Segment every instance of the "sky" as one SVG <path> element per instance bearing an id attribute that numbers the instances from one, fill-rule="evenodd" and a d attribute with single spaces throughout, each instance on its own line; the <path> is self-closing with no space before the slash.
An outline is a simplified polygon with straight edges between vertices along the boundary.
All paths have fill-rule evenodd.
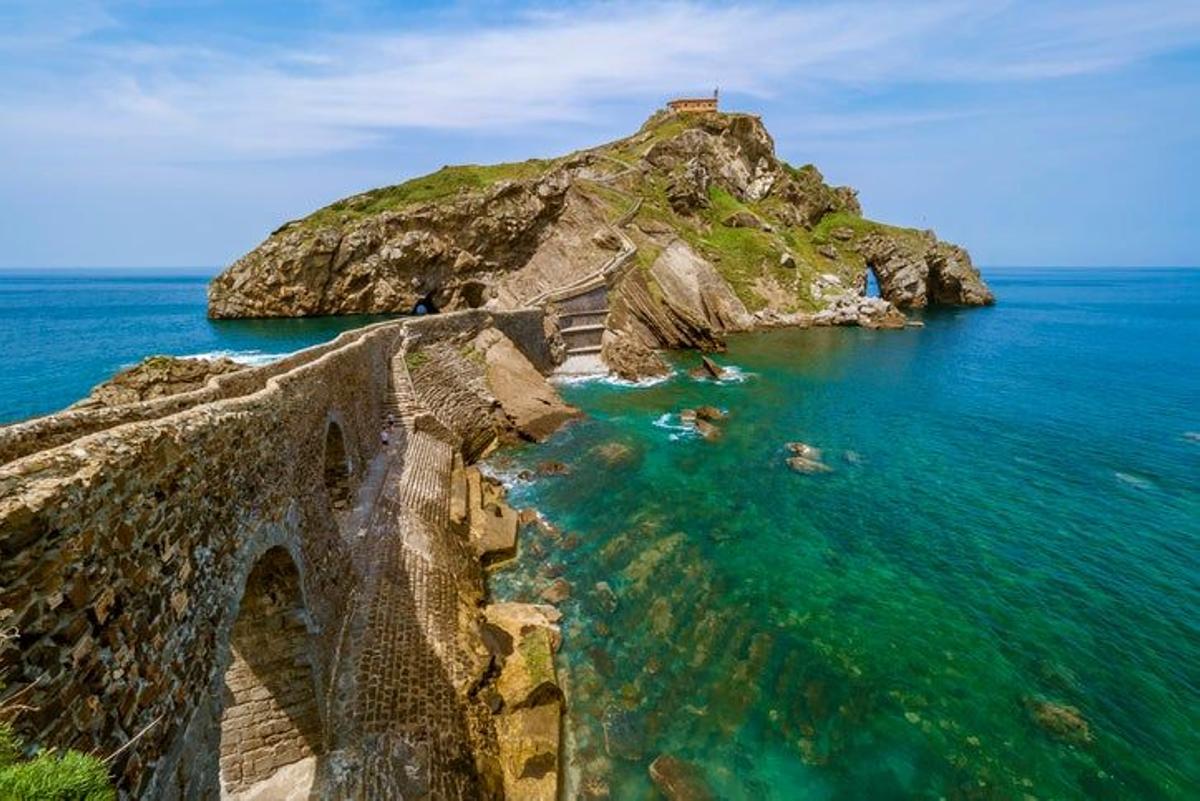
<path id="1" fill-rule="evenodd" d="M 761 115 L 786 161 L 817 164 L 830 182 L 857 187 L 867 217 L 926 228 L 968 247 L 979 265 L 1164 266 L 1200 264 L 1200 3 L 1195 0 L 968 2 L 745 2 L 402 3 L 377 0 L 239 0 L 0 0 L 0 268 L 147 267 L 217 271 L 254 246 L 280 224 L 351 193 L 421 175 L 449 163 L 484 163 L 555 155 L 628 135 L 669 97 L 721 90 L 722 108 Z"/>

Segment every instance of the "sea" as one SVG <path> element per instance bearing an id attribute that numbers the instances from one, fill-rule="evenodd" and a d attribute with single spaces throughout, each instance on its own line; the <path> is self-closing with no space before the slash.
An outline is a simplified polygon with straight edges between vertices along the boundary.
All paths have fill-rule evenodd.
<path id="1" fill-rule="evenodd" d="M 922 327 L 895 331 L 808 329 L 733 336 L 717 360 L 730 371 L 720 382 L 692 377 L 696 354 L 670 354 L 671 377 L 641 384 L 596 380 L 561 384 L 562 394 L 588 415 L 545 443 L 500 451 L 484 467 L 507 484 L 513 506 L 537 508 L 543 521 L 524 527 L 518 558 L 490 576 L 493 599 L 535 601 L 557 579 L 569 583 L 558 663 L 567 698 L 566 797 L 657 798 L 647 767 L 658 755 L 673 755 L 720 799 L 1200 799 L 1200 269 L 985 269 L 999 300 L 993 308 L 925 312 Z M 204 319 L 204 276 L 8 276 L 0 280 L 0 417 L 11 421 L 61 408 L 114 371 L 152 353 L 221 354 L 256 362 L 325 340 L 365 320 L 214 322 Z M 701 404 L 723 409 L 719 439 L 704 440 L 680 416 Z M 817 447 L 827 472 L 803 473 L 788 468 L 789 442 Z M 566 476 L 538 469 L 548 461 L 566 464 Z"/>

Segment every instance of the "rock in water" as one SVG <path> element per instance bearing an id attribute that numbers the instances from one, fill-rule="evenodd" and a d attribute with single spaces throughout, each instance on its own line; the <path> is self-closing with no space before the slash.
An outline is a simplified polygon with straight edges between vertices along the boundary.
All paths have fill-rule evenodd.
<path id="1" fill-rule="evenodd" d="M 704 375 L 718 380 L 724 377 L 726 373 L 725 369 L 719 365 L 707 356 L 701 356 L 701 365 Z"/>
<path id="2" fill-rule="evenodd" d="M 822 461 L 822 451 L 818 448 L 803 442 L 788 442 L 785 447 L 792 455 L 786 460 L 789 467 L 794 471 L 806 474 L 813 474 L 831 472 L 831 468 Z"/>
<path id="3" fill-rule="evenodd" d="M 832 468 L 825 464 L 825 463 L 801 457 L 789 457 L 787 461 L 788 466 L 794 471 L 806 474 L 814 474 L 832 472 Z"/>
<path id="4" fill-rule="evenodd" d="M 629 444 L 613 441 L 598 446 L 593 450 L 597 457 L 609 467 L 626 464 L 634 460 L 635 454 L 634 450 Z"/>
<path id="5" fill-rule="evenodd" d="M 707 405 L 703 405 L 698 407 L 694 410 L 694 414 L 697 419 L 713 422 L 723 420 L 726 416 L 725 412 L 713 406 Z"/>
<path id="6" fill-rule="evenodd" d="M 567 465 L 562 462 L 553 460 L 547 460 L 538 464 L 536 470 L 537 474 L 541 476 L 560 476 L 569 474 L 570 470 Z"/>
<path id="7" fill-rule="evenodd" d="M 679 759 L 673 756 L 664 754 L 657 757 L 649 766 L 649 774 L 658 789 L 668 801 L 715 801 L 716 797 L 708 785 L 702 770 L 697 766 Z"/>
<path id="8" fill-rule="evenodd" d="M 541 593 L 540 597 L 547 602 L 553 604 L 561 603 L 570 598 L 572 588 L 569 582 L 562 578 L 558 578 L 546 589 Z"/>
<path id="9" fill-rule="evenodd" d="M 483 355 L 485 380 L 494 397 L 498 400 L 510 424 L 522 437 L 538 441 L 546 439 L 567 421 L 582 416 L 578 410 L 563 402 L 557 391 L 537 370 L 507 336 L 490 327 L 478 334 L 473 344 L 475 352 Z"/>
<path id="10" fill-rule="evenodd" d="M 1027 699 L 1026 704 L 1034 721 L 1042 728 L 1057 739 L 1077 745 L 1089 744 L 1093 739 L 1089 725 L 1078 708 L 1041 699 Z"/>
<path id="11" fill-rule="evenodd" d="M 787 443 L 786 447 L 793 455 L 801 458 L 818 461 L 822 459 L 822 450 L 806 443 L 797 441 Z"/>
<path id="12" fill-rule="evenodd" d="M 696 429 L 705 440 L 712 441 L 719 439 L 722 435 L 721 429 L 704 419 L 696 419 L 694 424 Z"/>

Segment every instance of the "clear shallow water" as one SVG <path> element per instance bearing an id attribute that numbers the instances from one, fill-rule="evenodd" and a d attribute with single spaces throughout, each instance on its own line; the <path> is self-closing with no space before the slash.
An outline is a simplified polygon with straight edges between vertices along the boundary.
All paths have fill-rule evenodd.
<path id="1" fill-rule="evenodd" d="M 591 415 L 553 440 L 493 458 L 493 470 L 509 478 L 547 458 L 568 463 L 571 474 L 512 483 L 513 505 L 536 505 L 567 537 L 525 531 L 519 562 L 492 579 L 497 598 L 532 600 L 559 573 L 573 585 L 562 657 L 574 743 L 573 782 L 601 776 L 616 799 L 654 798 L 645 767 L 658 752 L 671 752 L 701 765 L 722 799 L 1059 798 L 1200 798 L 1200 444 L 1186 435 L 1200 430 L 1200 271 L 1000 271 L 989 277 L 1002 302 L 993 309 L 930 314 L 925 329 L 890 332 L 811 330 L 735 337 L 722 361 L 740 366 L 748 380 L 718 385 L 685 377 L 695 357 L 682 355 L 672 381 L 639 389 L 595 383 L 564 386 L 564 395 Z M 1086 746 L 1058 742 L 1030 720 L 1030 698 L 1078 706 L 1094 738 Z M 730 410 L 719 443 L 682 435 L 669 414 L 704 402 Z M 801 476 L 785 467 L 783 442 L 799 439 L 822 448 L 833 473 Z M 611 467 L 597 448 L 615 441 L 630 448 L 631 458 Z M 596 583 L 610 584 L 617 598 L 614 609 Z"/>
<path id="2" fill-rule="evenodd" d="M 130 274 L 0 272 L 0 401 L 0 424 L 56 411 L 86 395 L 93 385 L 149 355 L 225 355 L 256 364 L 331 339 L 341 332 L 378 319 L 369 317 L 331 317 L 289 320 L 211 321 L 205 318 L 207 277 Z"/>

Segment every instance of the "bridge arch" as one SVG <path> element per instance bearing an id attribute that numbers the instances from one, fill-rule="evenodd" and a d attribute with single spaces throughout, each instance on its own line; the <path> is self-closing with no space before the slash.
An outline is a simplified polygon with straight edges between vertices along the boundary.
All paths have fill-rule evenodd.
<path id="1" fill-rule="evenodd" d="M 290 552 L 279 545 L 267 549 L 257 560 L 248 574 L 230 635 L 228 664 L 223 675 L 220 724 L 220 783 L 223 797 L 235 795 L 274 775 L 282 767 L 298 765 L 297 781 L 311 780 L 316 758 L 323 752 L 323 730 L 308 616 L 300 573 Z"/>
<path id="2" fill-rule="evenodd" d="M 345 431 L 339 415 L 331 414 L 327 420 L 324 438 L 322 463 L 323 467 L 323 482 L 329 498 L 330 505 L 336 510 L 346 509 L 350 505 L 351 495 L 351 478 L 353 474 L 353 464 L 347 444 Z"/>

